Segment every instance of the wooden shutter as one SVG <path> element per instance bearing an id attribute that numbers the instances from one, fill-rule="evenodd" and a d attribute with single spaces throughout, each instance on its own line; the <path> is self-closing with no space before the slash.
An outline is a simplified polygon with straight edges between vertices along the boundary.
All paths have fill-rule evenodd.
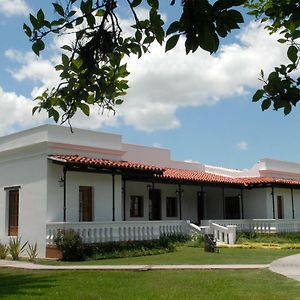
<path id="1" fill-rule="evenodd" d="M 9 193 L 9 215 L 8 234 L 10 236 L 17 236 L 18 234 L 19 213 L 19 190 L 10 190 Z"/>

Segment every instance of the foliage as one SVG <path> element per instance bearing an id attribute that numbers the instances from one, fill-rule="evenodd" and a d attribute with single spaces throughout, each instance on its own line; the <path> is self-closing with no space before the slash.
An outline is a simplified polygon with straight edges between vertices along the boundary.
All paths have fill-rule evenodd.
<path id="1" fill-rule="evenodd" d="M 30 262 L 35 262 L 38 254 L 37 249 L 37 243 L 34 244 L 28 243 L 28 246 L 26 250 Z"/>
<path id="2" fill-rule="evenodd" d="M 77 261 L 84 260 L 84 246 L 81 238 L 79 234 L 75 231 L 71 229 L 67 230 L 59 230 L 54 239 L 54 241 L 58 249 L 62 251 L 62 260 L 69 261 Z"/>
<path id="3" fill-rule="evenodd" d="M 108 242 L 110 243 L 97 243 L 89 244 L 84 246 L 85 250 L 85 256 L 94 259 L 107 259 L 111 258 L 132 257 L 161 254 L 169 252 L 175 251 L 175 246 L 180 243 L 184 243 L 188 240 L 188 236 L 179 234 L 171 234 L 169 235 L 161 235 L 158 240 L 140 241 Z"/>
<path id="4" fill-rule="evenodd" d="M 285 115 L 289 114 L 294 106 L 300 101 L 300 81 L 298 70 L 300 58 L 300 2 L 291 0 L 251 0 L 247 3 L 250 9 L 250 13 L 263 22 L 267 22 L 265 28 L 272 34 L 278 31 L 282 36 L 277 42 L 285 44 L 288 46 L 287 55 L 290 63 L 286 65 L 282 64 L 267 76 L 265 76 L 263 71 L 261 71 L 261 80 L 264 84 L 262 88 L 256 91 L 253 97 L 253 101 L 256 102 L 262 100 L 261 106 L 263 111 L 273 106 L 274 110 L 283 109 Z"/>
<path id="5" fill-rule="evenodd" d="M 241 244 L 246 242 L 267 243 L 283 244 L 283 243 L 287 244 L 291 244 L 296 243 L 300 244 L 300 233 L 260 233 L 250 232 L 247 232 L 243 233 L 238 233 L 237 236 L 237 244 Z"/>
<path id="6" fill-rule="evenodd" d="M 0 243 L 0 259 L 6 259 L 8 252 L 8 246 L 4 244 Z"/>
<path id="7" fill-rule="evenodd" d="M 8 247 L 8 251 L 11 256 L 13 260 L 19 260 L 20 255 L 22 254 L 27 244 L 27 242 L 26 242 L 22 245 L 20 237 L 16 237 L 14 238 L 10 238 Z"/>
<path id="8" fill-rule="evenodd" d="M 61 59 L 61 63 L 56 66 L 56 70 L 60 72 L 61 83 L 51 90 L 47 90 L 37 98 L 39 104 L 33 109 L 33 113 L 43 109 L 56 121 L 69 122 L 79 108 L 86 115 L 90 114 L 90 105 L 98 105 L 100 109 L 106 109 L 114 111 L 116 106 L 121 104 L 128 88 L 128 83 L 126 78 L 129 74 L 124 58 L 133 55 L 140 57 L 147 52 L 151 43 L 158 42 L 161 46 L 166 38 L 165 50 L 168 51 L 175 47 L 180 37 L 185 39 L 186 53 L 194 52 L 199 48 L 212 53 L 217 51 L 221 38 L 225 38 L 233 29 L 238 29 L 240 23 L 244 22 L 241 13 L 232 7 L 243 5 L 246 0 L 233 0 L 229 1 L 221 0 L 214 1 L 204 0 L 171 0 L 169 5 L 173 6 L 177 5 L 182 11 L 180 18 L 174 20 L 169 24 L 165 24 L 159 10 L 160 0 L 128 0 L 124 1 L 112 0 L 66 0 L 64 5 L 60 2 L 53 2 L 52 5 L 56 13 L 57 18 L 49 21 L 41 9 L 35 14 L 30 14 L 30 24 L 24 24 L 23 28 L 32 43 L 32 49 L 38 56 L 45 48 L 45 38 L 51 34 L 58 35 L 73 35 L 73 44 L 66 44 L 61 47 L 63 52 Z M 132 29 L 133 33 L 129 36 L 124 36 L 117 10 L 120 3 L 127 6 L 133 17 Z M 148 18 L 144 19 L 139 18 L 137 12 L 138 8 L 146 8 L 149 13 Z"/>
<path id="9" fill-rule="evenodd" d="M 204 248 L 204 235 L 200 234 L 195 234 L 192 238 L 190 242 L 188 242 L 188 245 L 191 247 L 195 247 Z"/>

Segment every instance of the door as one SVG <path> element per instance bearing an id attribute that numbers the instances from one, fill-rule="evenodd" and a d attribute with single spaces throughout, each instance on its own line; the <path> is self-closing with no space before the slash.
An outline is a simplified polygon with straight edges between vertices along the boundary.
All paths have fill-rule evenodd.
<path id="1" fill-rule="evenodd" d="M 198 219 L 198 223 L 201 224 L 201 220 L 204 220 L 205 216 L 204 215 L 204 204 L 205 192 L 198 192 L 197 195 L 197 205 Z"/>
<path id="2" fill-rule="evenodd" d="M 225 215 L 226 219 L 240 219 L 240 198 L 238 197 L 226 197 L 225 200 Z"/>
<path id="3" fill-rule="evenodd" d="M 18 234 L 19 213 L 19 190 L 10 190 L 9 193 L 9 215 L 8 234 L 10 236 L 17 236 Z"/>
<path id="4" fill-rule="evenodd" d="M 282 219 L 284 218 L 283 203 L 283 197 L 281 196 L 277 196 L 277 217 L 278 219 Z"/>
<path id="5" fill-rule="evenodd" d="M 149 192 L 149 220 L 161 220 L 161 191 L 157 189 L 150 189 Z"/>
<path id="6" fill-rule="evenodd" d="M 80 186 L 79 189 L 79 221 L 86 222 L 92 221 L 93 217 L 91 216 L 93 215 L 92 210 L 92 187 L 84 186 Z"/>

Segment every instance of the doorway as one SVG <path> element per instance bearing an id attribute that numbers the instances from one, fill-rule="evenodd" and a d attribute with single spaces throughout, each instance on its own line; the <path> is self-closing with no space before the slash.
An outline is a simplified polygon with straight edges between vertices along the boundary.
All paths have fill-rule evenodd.
<path id="1" fill-rule="evenodd" d="M 283 201 L 283 197 L 281 196 L 277 196 L 277 218 L 279 219 L 283 219 L 284 217 Z"/>
<path id="2" fill-rule="evenodd" d="M 149 220 L 161 220 L 161 191 L 158 189 L 150 189 L 149 192 Z"/>
<path id="3" fill-rule="evenodd" d="M 225 218 L 228 219 L 240 219 L 240 198 L 237 196 L 233 197 L 225 197 Z"/>

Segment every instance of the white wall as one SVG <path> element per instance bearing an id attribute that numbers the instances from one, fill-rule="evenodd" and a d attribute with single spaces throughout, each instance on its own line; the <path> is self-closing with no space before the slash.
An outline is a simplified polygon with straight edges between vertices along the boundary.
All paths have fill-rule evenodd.
<path id="1" fill-rule="evenodd" d="M 8 191 L 4 190 L 5 187 L 14 186 L 20 186 L 19 195 L 19 230 L 18 234 L 21 238 L 23 242 L 38 243 L 38 248 L 39 256 L 45 256 L 46 236 L 46 201 L 47 189 L 46 178 L 47 162 L 46 155 L 38 155 L 36 156 L 28 157 L 25 159 L 18 159 L 2 162 L 0 161 L 0 241 L 7 243 L 9 239 L 8 235 Z"/>
<path id="2" fill-rule="evenodd" d="M 68 171 L 66 177 L 66 195 L 67 217 L 68 222 L 79 222 L 79 186 L 91 186 L 93 193 L 93 204 L 94 220 L 95 222 L 112 221 L 113 216 L 112 209 L 113 204 L 112 197 L 112 175 L 104 174 L 98 174 L 82 172 L 74 172 Z M 47 218 L 47 222 L 63 221 L 63 196 L 64 188 L 60 187 L 58 181 L 63 175 L 63 166 L 54 164 L 50 160 L 48 163 L 48 185 Z M 121 183 L 121 176 L 116 174 L 115 179 L 115 220 L 122 220 L 122 206 Z"/>
<path id="3" fill-rule="evenodd" d="M 269 204 L 268 205 L 268 209 L 267 206 L 267 202 L 268 204 L 270 199 L 267 199 L 267 195 L 266 188 L 257 188 L 259 189 L 243 190 L 243 199 L 244 213 L 244 217 L 245 219 L 249 219 L 256 218 L 254 219 L 267 218 L 273 218 L 268 216 L 269 212 Z"/>

